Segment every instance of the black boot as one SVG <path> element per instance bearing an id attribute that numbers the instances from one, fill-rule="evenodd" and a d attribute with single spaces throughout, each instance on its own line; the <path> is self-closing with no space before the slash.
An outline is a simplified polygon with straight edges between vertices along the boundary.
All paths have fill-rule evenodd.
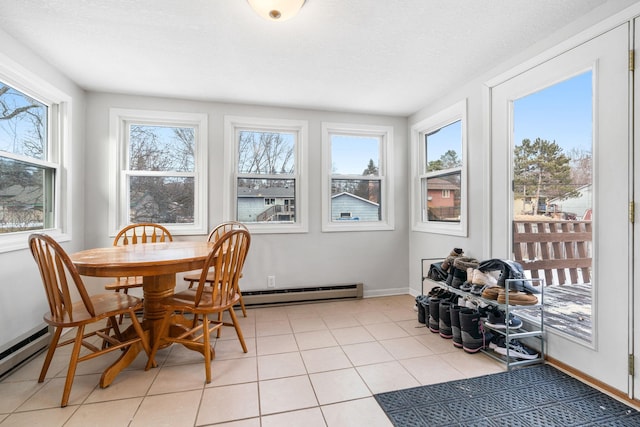
<path id="1" fill-rule="evenodd" d="M 481 321 L 480 320 L 480 314 L 477 310 L 473 310 L 468 308 L 464 308 L 460 310 L 460 325 L 463 348 L 467 353 L 475 353 L 488 346 L 493 336 L 490 332 L 485 332 Z"/>
<path id="2" fill-rule="evenodd" d="M 423 295 L 420 295 L 415 298 L 417 310 L 418 312 L 418 322 L 425 325 L 426 321 L 425 310 L 423 301 L 427 301 L 426 300 L 427 297 Z"/>
<path id="3" fill-rule="evenodd" d="M 451 305 L 450 312 L 450 320 L 452 332 L 452 337 L 453 345 L 458 348 L 462 348 L 463 346 L 460 325 L 460 317 L 459 315 L 460 311 L 463 307 L 459 305 Z"/>
<path id="4" fill-rule="evenodd" d="M 452 303 L 448 301 L 441 301 L 439 305 L 439 333 L 442 338 L 451 339 L 453 335 L 452 334 L 452 330 L 450 316 L 450 310 Z"/>
<path id="5" fill-rule="evenodd" d="M 429 298 L 429 318 L 428 325 L 431 332 L 435 333 L 439 333 L 439 306 L 441 299 L 439 298 Z"/>

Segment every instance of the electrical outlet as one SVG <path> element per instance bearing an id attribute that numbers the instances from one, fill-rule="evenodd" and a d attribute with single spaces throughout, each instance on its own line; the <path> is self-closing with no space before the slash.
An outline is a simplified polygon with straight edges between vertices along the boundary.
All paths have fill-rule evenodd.
<path id="1" fill-rule="evenodd" d="M 274 288 L 276 287 L 275 276 L 268 276 L 267 279 L 267 287 L 270 288 Z"/>

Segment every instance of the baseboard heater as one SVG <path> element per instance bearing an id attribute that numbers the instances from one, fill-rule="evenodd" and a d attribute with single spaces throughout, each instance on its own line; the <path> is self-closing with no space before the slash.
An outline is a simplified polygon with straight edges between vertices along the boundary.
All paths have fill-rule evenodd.
<path id="1" fill-rule="evenodd" d="M 0 349 L 0 379 L 22 363 L 30 358 L 44 348 L 48 346 L 51 338 L 51 334 L 48 326 L 44 325 L 33 329 L 25 334 L 15 339 L 8 343 Z"/>
<path id="2" fill-rule="evenodd" d="M 363 283 L 356 283 L 354 284 L 342 284 L 327 286 L 309 287 L 282 289 L 274 289 L 255 291 L 243 291 L 243 298 L 245 305 L 249 306 L 272 305 L 295 303 L 314 302 L 330 300 L 349 299 L 358 299 L 363 297 Z"/>

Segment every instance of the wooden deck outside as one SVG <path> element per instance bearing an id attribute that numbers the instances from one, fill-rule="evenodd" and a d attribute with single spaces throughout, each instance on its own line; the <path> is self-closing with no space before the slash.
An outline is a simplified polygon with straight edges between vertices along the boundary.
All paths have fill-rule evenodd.
<path id="1" fill-rule="evenodd" d="M 542 220 L 528 221 L 520 220 L 513 222 L 513 246 L 514 260 L 521 264 L 527 275 L 533 278 L 544 278 L 546 285 L 544 293 L 544 319 L 545 327 L 550 327 L 570 335 L 590 342 L 592 338 L 592 293 L 591 289 L 592 249 L 592 221 L 572 221 Z M 524 317 L 539 316 L 539 310 L 517 309 Z"/>
<path id="2" fill-rule="evenodd" d="M 544 318 L 545 328 L 551 328 L 588 342 L 592 342 L 592 296 L 590 284 L 577 284 L 575 285 L 552 285 L 545 287 L 544 294 Z M 519 307 L 514 310 L 514 314 L 518 315 L 524 318 L 540 318 L 540 310 L 526 307 Z"/>

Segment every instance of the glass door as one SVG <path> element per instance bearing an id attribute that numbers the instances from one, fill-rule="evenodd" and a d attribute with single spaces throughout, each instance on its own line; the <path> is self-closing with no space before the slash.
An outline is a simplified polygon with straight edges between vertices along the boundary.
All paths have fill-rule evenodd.
<path id="1" fill-rule="evenodd" d="M 545 278 L 548 290 L 555 289 L 565 293 L 563 301 L 557 300 L 558 311 L 545 326 L 549 358 L 571 367 L 626 393 L 629 389 L 630 282 L 631 227 L 628 214 L 631 172 L 629 118 L 629 26 L 624 24 L 555 57 L 541 59 L 538 65 L 509 78 L 491 88 L 491 252 L 494 257 L 522 260 L 528 266 L 528 274 Z"/>
<path id="2" fill-rule="evenodd" d="M 551 328 L 571 339 L 583 340 L 589 344 L 593 343 L 592 316 L 592 283 L 593 157 L 594 70 L 589 70 L 512 101 L 513 128 L 512 135 L 512 206 L 513 258 L 521 264 L 529 277 L 545 279 L 545 327 Z"/>

